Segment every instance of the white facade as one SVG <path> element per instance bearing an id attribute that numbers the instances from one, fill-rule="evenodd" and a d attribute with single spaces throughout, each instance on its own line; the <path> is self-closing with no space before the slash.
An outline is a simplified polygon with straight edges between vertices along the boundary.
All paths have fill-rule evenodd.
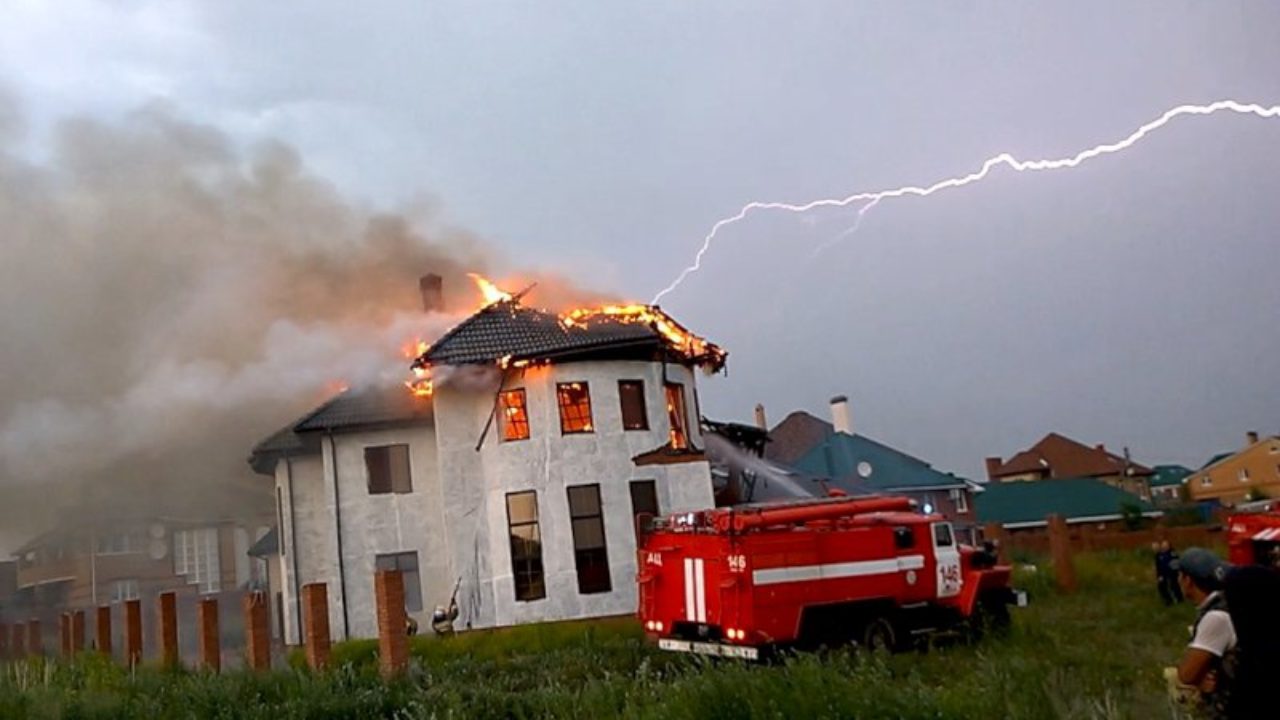
<path id="1" fill-rule="evenodd" d="M 654 480 L 661 514 L 713 507 L 714 503 L 709 465 L 696 456 L 677 463 L 636 466 L 632 458 L 667 444 L 670 431 L 663 385 L 677 382 L 685 392 L 686 430 L 694 447 L 702 448 L 693 370 L 679 364 L 616 360 L 573 362 L 509 370 L 502 389 L 524 389 L 530 430 L 528 439 L 504 442 L 497 423 L 489 424 L 498 387 L 438 387 L 434 396 L 434 424 L 412 424 L 322 435 L 319 453 L 281 459 L 275 472 L 281 519 L 279 567 L 286 643 L 300 642 L 296 589 L 311 582 L 326 582 L 329 588 L 331 633 L 336 639 L 377 635 L 373 585 L 377 554 L 416 552 L 423 600 L 422 612 L 411 613 L 425 630 L 433 607 L 445 604 L 459 579 L 460 629 L 630 613 L 636 610 L 636 552 L 630 482 Z M 598 484 L 611 582 L 609 592 L 580 594 L 568 502 L 569 486 Z M 516 600 L 507 512 L 508 492 L 536 491 L 546 598 L 527 601 Z M 364 449 L 393 444 L 409 445 L 412 492 L 370 495 Z M 562 435 L 555 385 L 569 382 L 586 383 L 590 393 L 593 432 Z M 642 380 L 649 429 L 623 430 L 618 380 Z"/>

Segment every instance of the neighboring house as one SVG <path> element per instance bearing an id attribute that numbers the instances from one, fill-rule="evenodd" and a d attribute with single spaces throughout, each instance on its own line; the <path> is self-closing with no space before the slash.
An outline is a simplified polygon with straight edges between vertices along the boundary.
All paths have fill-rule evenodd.
<path id="1" fill-rule="evenodd" d="M 1185 466 L 1174 464 L 1153 465 L 1153 473 L 1149 479 L 1152 501 L 1161 505 L 1176 504 L 1183 500 L 1182 490 L 1186 478 L 1194 472 Z"/>
<path id="2" fill-rule="evenodd" d="M 1151 495 L 1149 480 L 1153 470 L 1129 460 L 1127 448 L 1123 457 L 1108 452 L 1102 443 L 1091 447 L 1057 433 L 1050 433 L 1033 446 L 1014 455 L 1006 461 L 997 456 L 985 459 L 989 480 L 1000 483 L 1088 477 L 1100 480 L 1117 488 L 1149 500 Z"/>
<path id="3" fill-rule="evenodd" d="M 821 495 L 833 489 L 849 494 L 882 493 L 904 495 L 915 499 L 923 510 L 941 513 L 953 522 L 958 532 L 968 535 L 974 528 L 973 496 L 982 489 L 977 485 L 957 476 L 937 470 L 925 461 L 854 432 L 851 427 L 846 397 L 838 396 L 831 402 L 832 422 L 825 422 L 805 412 L 792 412 L 770 432 L 770 442 L 765 445 L 764 458 L 791 471 L 809 487 L 822 487 Z"/>
<path id="4" fill-rule="evenodd" d="M 38 536 L 15 551 L 17 589 L 13 599 L 18 613 L 47 618 L 63 611 L 114 604 L 133 599 L 151 599 L 158 593 L 172 590 L 191 597 L 243 590 L 255 582 L 254 568 L 247 553 L 254 539 L 268 530 L 262 526 L 246 527 L 236 521 L 148 517 L 113 521 L 109 525 L 65 527 Z"/>
<path id="5" fill-rule="evenodd" d="M 1158 517 L 1162 514 L 1147 501 L 1095 478 L 1056 478 L 1030 482 L 989 483 L 977 499 L 977 520 L 983 524 L 998 523 L 1006 530 L 1015 531 L 1047 527 L 1047 516 L 1054 514 L 1062 515 L 1068 524 L 1089 524 L 1107 526 L 1123 523 L 1125 508 L 1135 508 L 1146 517 Z"/>
<path id="6" fill-rule="evenodd" d="M 404 570 L 409 613 L 425 628 L 432 608 L 446 604 L 457 586 L 461 628 L 634 613 L 637 517 L 712 507 L 712 483 L 697 417 L 696 370 L 720 370 L 725 352 L 690 334 L 655 308 L 615 315 L 562 317 L 506 299 L 486 306 L 437 340 L 414 364 L 432 374 L 433 392 L 421 398 L 402 388 L 345 393 L 257 446 L 250 461 L 257 472 L 274 476 L 278 503 L 280 588 L 286 643 L 298 643 L 298 588 L 310 582 L 328 583 L 334 637 L 368 637 L 377 634 L 372 578 L 379 567 Z"/>
<path id="7" fill-rule="evenodd" d="M 1198 502 L 1214 502 L 1226 505 L 1236 505 L 1246 501 L 1280 497 L 1280 436 L 1259 437 L 1254 431 L 1246 434 L 1246 446 L 1235 452 L 1218 454 L 1186 478 L 1187 491 L 1190 498 Z"/>

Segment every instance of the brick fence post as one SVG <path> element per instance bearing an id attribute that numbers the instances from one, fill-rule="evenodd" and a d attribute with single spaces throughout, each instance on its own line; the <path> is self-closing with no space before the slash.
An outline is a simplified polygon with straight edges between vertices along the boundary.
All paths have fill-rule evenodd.
<path id="1" fill-rule="evenodd" d="M 270 670 L 270 630 L 268 608 L 266 594 L 262 592 L 251 592 L 244 596 L 242 604 L 246 637 L 246 651 L 248 667 L 254 670 Z"/>
<path id="2" fill-rule="evenodd" d="M 68 659 L 72 656 L 71 633 L 71 614 L 68 612 L 61 612 L 58 618 L 59 640 L 59 653 L 64 659 Z"/>
<path id="3" fill-rule="evenodd" d="M 1074 593 L 1077 587 L 1076 577 L 1072 554 L 1069 531 L 1065 518 L 1057 514 L 1052 514 L 1047 517 L 1051 556 L 1057 584 L 1060 591 L 1066 593 Z"/>
<path id="4" fill-rule="evenodd" d="M 40 656 L 44 654 L 44 649 L 41 622 L 37 619 L 32 619 L 26 625 L 27 634 L 26 643 L 28 654 L 32 656 Z"/>
<path id="5" fill-rule="evenodd" d="M 11 655 L 14 660 L 21 660 L 26 656 L 25 627 L 20 623 L 11 626 Z"/>
<path id="6" fill-rule="evenodd" d="M 202 668 L 217 673 L 221 671 L 221 653 L 219 629 L 219 611 L 217 598 L 206 598 L 199 601 L 198 608 L 199 647 Z"/>
<path id="7" fill-rule="evenodd" d="M 379 663 L 384 678 L 401 674 L 407 666 L 408 650 L 404 586 L 401 572 L 397 570 L 379 570 L 375 575 L 376 610 L 379 634 Z"/>
<path id="8" fill-rule="evenodd" d="M 96 610 L 95 626 L 96 646 L 97 651 L 108 657 L 113 654 L 112 615 L 110 606 L 99 606 Z"/>
<path id="9" fill-rule="evenodd" d="M 70 643 L 72 656 L 83 652 L 85 644 L 85 613 L 82 609 L 71 612 L 70 631 Z"/>
<path id="10" fill-rule="evenodd" d="M 329 667 L 331 659 L 331 641 L 328 606 L 327 587 L 326 583 L 314 583 L 303 586 L 302 591 L 305 652 L 308 664 L 313 670 L 320 670 Z"/>
<path id="11" fill-rule="evenodd" d="M 125 632 L 124 636 L 125 648 L 125 658 L 127 666 L 132 668 L 140 664 L 143 656 L 143 635 L 141 615 L 141 600 L 135 599 L 126 601 L 125 606 Z"/>
<path id="12" fill-rule="evenodd" d="M 159 594 L 158 599 L 158 638 L 161 652 L 160 657 L 162 664 L 167 667 L 172 667 L 177 665 L 179 661 L 177 612 L 176 607 L 176 591 L 167 591 Z"/>

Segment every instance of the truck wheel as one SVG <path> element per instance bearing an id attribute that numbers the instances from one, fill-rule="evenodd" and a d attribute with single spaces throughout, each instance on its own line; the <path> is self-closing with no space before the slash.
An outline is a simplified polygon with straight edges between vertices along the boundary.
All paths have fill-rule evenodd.
<path id="1" fill-rule="evenodd" d="M 969 623 L 971 638 L 976 641 L 987 635 L 1000 636 L 1008 632 L 1011 622 L 1011 618 L 1007 604 L 1001 600 L 993 598 L 985 598 L 979 602 Z"/>
<path id="2" fill-rule="evenodd" d="M 883 616 L 877 616 L 868 622 L 863 629 L 861 640 L 863 647 L 873 652 L 892 652 L 897 646 L 896 629 L 890 620 Z"/>

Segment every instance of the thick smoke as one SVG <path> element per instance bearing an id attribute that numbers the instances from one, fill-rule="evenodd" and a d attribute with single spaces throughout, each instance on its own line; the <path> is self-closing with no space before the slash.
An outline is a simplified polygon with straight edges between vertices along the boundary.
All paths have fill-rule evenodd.
<path id="1" fill-rule="evenodd" d="M 52 520 L 37 511 L 114 499 L 130 505 L 153 500 L 160 512 L 208 511 L 213 501 L 242 512 L 245 489 L 269 499 L 266 482 L 252 477 L 244 461 L 252 444 L 343 386 L 407 379 L 406 346 L 417 338 L 430 340 L 479 303 L 466 271 L 486 271 L 496 261 L 473 235 L 442 225 L 428 208 L 397 215 L 374 213 L 343 198 L 333 186 L 308 172 L 295 150 L 274 142 L 244 152 L 216 130 L 181 120 L 166 110 L 148 108 L 114 124 L 72 119 L 57 127 L 47 162 L 19 160 L 20 113 L 0 100 L 0 457 L 0 549 Z M 443 275 L 447 312 L 426 314 L 421 307 L 417 278 L 428 271 Z M 569 283 L 531 276 L 550 305 L 587 298 Z"/>

